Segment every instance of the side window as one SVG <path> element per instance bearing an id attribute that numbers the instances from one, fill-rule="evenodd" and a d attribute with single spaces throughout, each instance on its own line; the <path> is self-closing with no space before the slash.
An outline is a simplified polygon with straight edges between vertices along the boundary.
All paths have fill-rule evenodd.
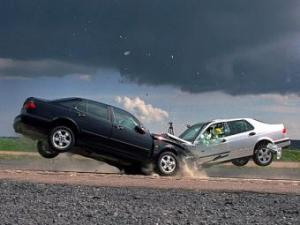
<path id="1" fill-rule="evenodd" d="M 224 137 L 226 132 L 225 133 L 226 129 L 226 128 L 224 123 L 215 123 L 217 124 L 212 124 L 212 125 L 208 127 L 204 133 L 205 135 L 209 135 L 211 138 L 212 139 L 216 139 L 222 137 Z"/>
<path id="2" fill-rule="evenodd" d="M 78 103 L 75 107 L 75 109 L 79 110 L 81 112 L 86 112 L 86 102 L 84 101 L 82 101 Z"/>
<path id="3" fill-rule="evenodd" d="M 137 119 L 127 112 L 123 110 L 116 108 L 114 108 L 115 123 L 118 125 L 125 127 L 131 130 L 134 130 L 137 125 L 140 125 L 139 121 Z"/>
<path id="4" fill-rule="evenodd" d="M 216 144 L 220 143 L 222 138 L 228 136 L 229 131 L 225 123 L 217 123 L 210 125 L 203 133 L 200 137 L 200 142 L 204 143 L 205 144 Z"/>
<path id="5" fill-rule="evenodd" d="M 99 119 L 104 119 L 108 120 L 109 119 L 108 114 L 108 109 L 107 105 L 99 103 L 91 102 L 87 102 L 86 106 L 86 112 L 90 115 L 95 117 Z"/>
<path id="6" fill-rule="evenodd" d="M 88 107 L 86 107 L 87 105 L 85 101 L 81 101 L 77 104 L 76 104 L 74 108 L 79 111 L 84 112 L 88 111 L 87 110 L 86 108 Z"/>
<path id="7" fill-rule="evenodd" d="M 83 112 L 86 112 L 86 104 L 84 100 L 77 99 L 73 100 L 68 100 L 60 102 L 58 103 L 69 108 L 76 109 Z"/>
<path id="8" fill-rule="evenodd" d="M 230 135 L 232 135 L 245 132 L 249 131 L 254 129 L 254 128 L 251 124 L 244 120 L 236 120 L 238 121 L 233 121 L 227 122 L 228 126 L 230 130 Z"/>

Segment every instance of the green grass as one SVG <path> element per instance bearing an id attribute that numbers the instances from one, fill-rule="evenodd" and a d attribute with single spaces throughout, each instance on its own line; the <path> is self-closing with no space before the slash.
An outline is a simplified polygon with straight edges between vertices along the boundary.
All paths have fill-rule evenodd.
<path id="1" fill-rule="evenodd" d="M 292 149 L 283 149 L 282 159 L 281 157 L 280 161 L 295 161 L 300 162 L 300 150 Z"/>
<path id="2" fill-rule="evenodd" d="M 30 139 L 22 137 L 20 138 L 7 138 L 4 137 L 0 138 L 0 151 L 15 151 L 32 152 L 36 152 L 36 142 Z M 279 161 L 295 161 L 300 162 L 300 150 L 294 149 L 283 149 L 283 153 L 282 157 Z"/>
<path id="3" fill-rule="evenodd" d="M 32 152 L 36 151 L 36 142 L 30 139 L 22 137 L 23 138 L 11 138 L 1 137 L 0 140 L 0 151 L 19 151 Z"/>

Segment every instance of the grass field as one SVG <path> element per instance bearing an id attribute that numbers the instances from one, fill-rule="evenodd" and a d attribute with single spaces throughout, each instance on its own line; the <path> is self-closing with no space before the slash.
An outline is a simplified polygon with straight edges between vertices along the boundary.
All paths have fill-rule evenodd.
<path id="1" fill-rule="evenodd" d="M 22 138 L 10 138 L 2 137 L 4 138 L 0 138 L 0 150 L 5 151 L 21 151 L 32 152 L 36 151 L 36 142 L 30 139 L 22 137 Z"/>
<path id="2" fill-rule="evenodd" d="M 280 161 L 296 161 L 300 162 L 300 150 L 298 149 L 284 149 L 283 152 L 282 159 L 281 157 Z"/>
<path id="3" fill-rule="evenodd" d="M 21 137 L 23 138 L 0 138 L 0 151 L 19 151 L 32 152 L 36 152 L 36 142 L 31 140 L 27 138 Z M 280 161 L 299 161 L 300 163 L 300 150 L 298 149 L 284 149 L 283 151 L 283 155 Z"/>

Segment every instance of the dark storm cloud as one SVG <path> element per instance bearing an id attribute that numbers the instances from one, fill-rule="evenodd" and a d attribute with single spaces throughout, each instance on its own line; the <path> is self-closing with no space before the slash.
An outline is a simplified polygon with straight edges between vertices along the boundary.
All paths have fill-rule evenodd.
<path id="1" fill-rule="evenodd" d="M 98 68 L 104 67 L 118 69 L 123 77 L 132 81 L 145 84 L 158 85 L 164 84 L 176 86 L 189 92 L 222 91 L 233 94 L 262 93 L 299 93 L 300 88 L 300 54 L 300 13 L 299 1 L 263 0 L 200 1 L 156 0 L 148 1 L 144 0 L 70 1 L 22 1 L 2 0 L 0 4 L 0 59 L 0 76 L 23 76 L 58 75 L 70 73 L 93 73 Z M 41 61 L 51 63 L 42 67 L 38 66 Z M 17 61 L 9 64 L 9 60 Z"/>

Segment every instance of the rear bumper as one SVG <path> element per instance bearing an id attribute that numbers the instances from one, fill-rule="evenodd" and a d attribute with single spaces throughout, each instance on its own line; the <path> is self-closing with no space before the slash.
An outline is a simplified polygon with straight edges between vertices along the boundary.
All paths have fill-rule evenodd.
<path id="1" fill-rule="evenodd" d="M 280 140 L 273 143 L 282 148 L 288 148 L 291 144 L 291 143 L 290 139 L 282 139 L 284 140 Z"/>
<path id="2" fill-rule="evenodd" d="M 27 136 L 33 139 L 41 139 L 45 138 L 46 135 L 44 131 L 39 129 L 38 128 L 31 125 L 28 122 L 24 116 L 20 115 L 14 119 L 13 127 L 16 133 L 22 134 L 25 136 Z"/>

